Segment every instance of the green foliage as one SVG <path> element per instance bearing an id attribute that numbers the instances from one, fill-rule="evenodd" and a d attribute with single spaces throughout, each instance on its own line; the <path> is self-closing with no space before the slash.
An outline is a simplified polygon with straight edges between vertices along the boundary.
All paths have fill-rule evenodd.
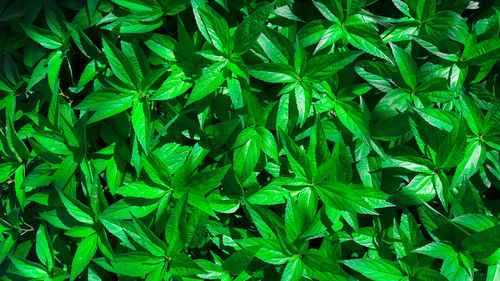
<path id="1" fill-rule="evenodd" d="M 311 1 L 207 0 L 0 0 L 0 280 L 73 280 L 281 280 L 285 281 L 314 280 L 500 280 L 500 0 L 315 0 Z"/>

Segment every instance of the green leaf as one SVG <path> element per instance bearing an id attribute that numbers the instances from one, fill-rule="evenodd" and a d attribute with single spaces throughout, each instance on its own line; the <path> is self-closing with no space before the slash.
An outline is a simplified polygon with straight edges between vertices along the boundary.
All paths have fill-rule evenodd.
<path id="1" fill-rule="evenodd" d="M 193 276 L 205 273 L 205 271 L 191 258 L 188 255 L 180 253 L 181 254 L 176 254 L 172 256 L 172 260 L 170 262 L 170 271 L 174 274 L 178 276 Z"/>
<path id="2" fill-rule="evenodd" d="M 201 77 L 197 79 L 194 87 L 192 91 L 186 104 L 186 106 L 190 104 L 200 100 L 204 98 L 219 88 L 225 80 L 225 77 L 223 71 L 225 66 L 225 62 L 217 62 L 205 69 Z"/>
<path id="3" fill-rule="evenodd" d="M 407 169 L 411 171 L 424 173 L 427 174 L 431 174 L 433 173 L 431 168 L 433 163 L 428 160 L 421 158 L 409 156 L 401 156 L 399 157 L 393 157 L 387 160 L 384 164 L 385 167 L 399 167 Z"/>
<path id="4" fill-rule="evenodd" d="M 291 242 L 295 241 L 302 233 L 302 218 L 299 212 L 297 204 L 293 198 L 288 194 L 287 199 L 285 210 L 285 231 L 287 239 Z"/>
<path id="5" fill-rule="evenodd" d="M 295 71 L 292 67 L 286 64 L 280 63 L 264 63 L 250 66 L 249 69 L 250 75 L 256 78 L 265 82 L 272 83 L 284 83 L 296 81 L 298 76 Z"/>
<path id="6" fill-rule="evenodd" d="M 130 237 L 135 240 L 136 243 L 140 245 L 149 252 L 154 255 L 159 256 L 164 255 L 167 247 L 165 243 L 161 240 L 147 227 L 138 219 L 132 215 L 132 224 L 134 231 L 126 232 Z"/>
<path id="7" fill-rule="evenodd" d="M 59 197 L 60 195 L 61 200 L 69 213 L 72 216 L 77 220 L 83 223 L 88 224 L 94 224 L 93 214 L 92 210 L 87 206 L 82 203 L 81 202 L 65 193 L 65 192 L 58 189 Z"/>
<path id="8" fill-rule="evenodd" d="M 463 54 L 463 58 L 467 61 L 468 64 L 475 65 L 480 65 L 490 60 L 498 60 L 500 53 L 500 46 L 499 48 L 500 38 L 498 37 L 493 37 L 475 44 L 471 51 Z"/>
<path id="9" fill-rule="evenodd" d="M 361 185 L 337 183 L 332 183 L 330 184 L 320 184 L 316 189 L 321 199 L 327 208 L 332 208 L 339 210 L 350 212 L 368 214 L 377 214 L 368 200 L 370 197 L 374 198 L 383 199 L 388 197 L 384 193 L 373 190 L 372 192 L 368 188 Z"/>
<path id="10" fill-rule="evenodd" d="M 498 264 L 498 253 L 496 255 L 492 256 L 495 253 L 500 249 L 500 223 L 494 226 L 478 232 L 467 238 L 462 241 L 462 247 L 468 255 L 472 256 L 475 260 L 492 265 Z"/>
<path id="11" fill-rule="evenodd" d="M 283 281 L 286 280 L 297 281 L 301 278 L 303 270 L 303 264 L 300 258 L 297 256 L 298 257 L 291 258 L 288 262 L 284 269 L 281 280 Z"/>
<path id="12" fill-rule="evenodd" d="M 110 41 L 104 38 L 103 38 L 102 42 L 103 46 L 103 51 L 116 77 L 126 84 L 133 88 L 138 88 L 139 84 L 138 76 L 135 72 L 130 59 Z"/>
<path id="13" fill-rule="evenodd" d="M 172 37 L 162 34 L 154 33 L 149 40 L 145 42 L 145 45 L 152 51 L 159 56 L 167 60 L 175 61 L 175 56 L 174 49 L 176 46 L 176 41 Z"/>
<path id="14" fill-rule="evenodd" d="M 275 225 L 282 224 L 282 220 L 274 213 L 269 210 L 262 208 L 262 207 L 249 204 L 247 201 L 244 201 L 244 205 L 249 214 L 252 221 L 256 227 L 260 235 L 265 238 L 275 238 L 276 236 L 275 229 Z"/>
<path id="15" fill-rule="evenodd" d="M 237 241 L 239 245 L 246 248 L 255 247 L 255 246 L 259 248 L 258 252 L 256 253 L 256 257 L 266 262 L 274 265 L 278 265 L 285 264 L 290 258 L 282 252 L 283 250 L 277 240 L 257 238 L 248 238 Z"/>
<path id="16" fill-rule="evenodd" d="M 256 254 L 260 248 L 259 246 L 252 246 L 248 247 L 240 249 L 242 250 L 237 251 L 230 256 L 224 260 L 223 268 L 233 275 L 238 275 L 242 273 L 249 266 Z"/>
<path id="17" fill-rule="evenodd" d="M 233 146 L 237 147 L 234 152 L 233 156 L 233 160 L 234 170 L 236 175 L 240 180 L 242 182 L 248 178 L 254 170 L 256 166 L 260 156 L 262 148 L 262 142 L 260 137 L 257 132 L 254 128 L 250 127 L 241 132 Z"/>
<path id="18" fill-rule="evenodd" d="M 186 228 L 187 221 L 186 219 L 187 201 L 188 203 L 189 189 L 183 195 L 176 205 L 172 213 L 169 218 L 165 227 L 165 237 L 169 244 L 167 254 L 175 253 L 180 251 L 184 247 Z"/>
<path id="19" fill-rule="evenodd" d="M 0 279 L 57 281 L 72 280 L 238 280 L 367 280 L 436 281 L 497 280 L 499 273 L 500 89 L 498 76 L 500 16 L 498 1 L 442 0 L 315 0 L 311 1 L 147 0 L 91 0 L 87 1 L 5 0 L 0 5 Z"/>
<path id="20" fill-rule="evenodd" d="M 341 3 L 334 1 L 315 1 L 317 0 L 313 1 L 313 2 L 315 6 L 326 19 L 330 21 L 337 22 L 343 20 L 343 14 L 342 7 Z"/>
<path id="21" fill-rule="evenodd" d="M 301 182 L 290 178 L 284 177 L 278 177 L 271 182 L 267 185 L 261 188 L 256 192 L 251 195 L 247 198 L 248 202 L 253 204 L 260 205 L 272 205 L 281 204 L 285 203 L 285 197 L 287 193 L 292 191 L 289 189 L 293 189 L 300 188 L 308 184 L 307 182 Z"/>
<path id="22" fill-rule="evenodd" d="M 296 86 L 294 90 L 295 98 L 299 115 L 298 121 L 301 127 L 305 122 L 308 117 L 309 117 L 311 106 L 312 101 L 313 91 L 308 85 L 304 83 L 304 84 L 301 83 Z"/>
<path id="23" fill-rule="evenodd" d="M 386 60 L 392 62 L 389 50 L 382 40 L 380 36 L 374 31 L 370 28 L 362 25 L 360 26 L 353 26 L 355 25 L 346 27 L 346 29 L 348 32 L 348 39 L 350 44 L 356 48 L 368 53 L 372 55 Z"/>
<path id="24" fill-rule="evenodd" d="M 467 146 L 466 139 L 465 125 L 463 121 L 458 124 L 458 128 L 454 128 L 454 129 L 445 139 L 440 147 L 436 156 L 436 166 L 443 168 L 451 168 L 457 166 L 462 160 Z"/>
<path id="25" fill-rule="evenodd" d="M 9 116 L 9 114 L 7 114 L 7 120 L 5 128 L 6 132 L 6 140 L 8 144 L 18 158 L 18 161 L 24 160 L 28 160 L 27 159 L 29 155 L 29 152 L 25 144 L 19 137 L 15 130 L 13 116 Z M 10 167 L 10 166 L 5 163 L 6 164 L 5 168 Z"/>
<path id="26" fill-rule="evenodd" d="M 316 56 L 309 60 L 305 68 L 304 76 L 314 80 L 322 80 L 332 76 L 334 74 L 343 69 L 361 55 L 361 52 L 347 51 L 342 52 L 338 52 L 330 54 Z"/>
<path id="27" fill-rule="evenodd" d="M 432 200 L 436 194 L 434 189 L 433 182 L 434 175 L 420 174 L 416 176 L 405 186 L 397 193 L 396 192 L 395 197 L 401 202 L 408 205 L 417 205 Z"/>
<path id="28" fill-rule="evenodd" d="M 86 268 L 91 261 L 95 254 L 97 250 L 97 241 L 98 237 L 96 233 L 92 235 L 85 238 L 79 243 L 71 264 L 71 280 L 75 280 Z"/>
<path id="29" fill-rule="evenodd" d="M 488 281 L 492 281 L 497 280 L 500 278 L 500 264 L 498 264 L 494 265 L 488 266 L 488 268 L 486 280 Z"/>
<path id="30" fill-rule="evenodd" d="M 136 136 L 139 142 L 146 153 L 150 150 L 150 143 L 151 129 L 150 125 L 151 121 L 149 103 L 145 100 L 138 100 L 136 99 L 133 104 L 132 113 L 132 126 L 134 130 Z"/>
<path id="31" fill-rule="evenodd" d="M 62 62 L 63 62 L 63 55 L 62 51 L 55 51 L 50 55 L 48 59 L 47 72 L 49 86 L 53 94 L 58 94 L 59 86 L 59 74 Z"/>
<path id="32" fill-rule="evenodd" d="M 36 279 L 37 278 L 46 278 L 50 276 L 49 274 L 44 267 L 38 264 L 22 258 L 16 256 L 10 255 L 9 258 L 14 266 L 19 270 L 18 274 L 24 277 Z"/>
<path id="33" fill-rule="evenodd" d="M 392 50 L 398 67 L 400 72 L 403 79 L 410 88 L 411 90 L 415 90 L 417 85 L 418 77 L 418 67 L 417 65 L 409 53 L 395 44 L 391 44 Z"/>
<path id="34" fill-rule="evenodd" d="M 316 279 L 323 280 L 348 280 L 348 275 L 341 269 L 337 260 L 334 255 L 328 255 L 323 252 L 316 249 L 309 249 L 304 256 L 303 260 L 303 264 L 306 270 L 309 275 Z"/>
<path id="35" fill-rule="evenodd" d="M 460 103 L 461 111 L 469 126 L 472 132 L 477 136 L 479 136 L 480 132 L 483 128 L 484 116 L 481 111 L 475 103 L 469 98 L 463 95 Z"/>
<path id="36" fill-rule="evenodd" d="M 63 46 L 63 45 L 59 38 L 51 32 L 49 30 L 38 27 L 36 26 L 23 24 L 21 25 L 28 36 L 33 40 L 44 47 L 48 49 L 57 49 Z"/>
<path id="37" fill-rule="evenodd" d="M 465 256 L 464 257 L 461 253 L 457 253 L 453 247 L 445 243 L 441 242 L 433 242 L 415 250 L 415 252 L 427 255 L 436 258 L 443 259 L 443 263 L 440 272 L 444 276 L 449 280 L 472 280 L 472 273 L 469 267 L 471 265 Z"/>
<path id="38" fill-rule="evenodd" d="M 287 64 L 291 63 L 292 58 L 294 55 L 294 49 L 292 43 L 283 35 L 272 29 L 265 27 L 262 32 L 257 41 L 264 52 L 269 58 L 273 63 L 278 63 Z"/>
<path id="39" fill-rule="evenodd" d="M 117 189 L 116 193 L 121 195 L 125 197 L 134 197 L 150 199 L 160 198 L 167 193 L 167 191 L 158 187 L 147 184 L 143 182 L 133 182 L 129 183 L 126 183 Z"/>
<path id="40" fill-rule="evenodd" d="M 394 71 L 390 68 L 383 64 L 377 62 L 373 62 L 363 62 L 356 64 L 355 69 L 356 73 L 376 88 L 384 92 L 389 92 L 393 89 L 392 84 L 393 83 L 392 78 Z"/>
<path id="41" fill-rule="evenodd" d="M 433 17 L 436 11 L 436 0 L 418 0 L 417 9 L 417 17 L 423 22 Z"/>
<path id="42" fill-rule="evenodd" d="M 467 227 L 473 230 L 478 232 L 495 226 L 497 222 L 497 219 L 491 216 L 479 214 L 466 214 L 457 217 L 453 219 L 453 221 L 459 224 Z"/>
<path id="43" fill-rule="evenodd" d="M 354 270 L 373 280 L 401 280 L 403 277 L 403 275 L 397 266 L 393 263 L 391 261 L 380 258 L 376 259 L 358 259 L 344 260 L 343 263 Z"/>
<path id="44" fill-rule="evenodd" d="M 133 252 L 116 254 L 111 262 L 112 268 L 116 273 L 132 277 L 141 277 L 153 271 L 155 268 L 163 266 L 164 261 L 164 257 L 157 257 L 145 252 L 135 251 Z"/>
<path id="45" fill-rule="evenodd" d="M 277 162 L 279 162 L 278 155 L 278 150 L 276 140 L 273 134 L 268 130 L 264 127 L 261 126 L 256 129 L 258 135 L 260 136 L 261 146 L 262 151 L 269 157 L 276 161 Z"/>
<path id="46" fill-rule="evenodd" d="M 466 148 L 464 157 L 457 167 L 451 183 L 451 187 L 454 187 L 459 184 L 466 180 L 467 180 L 479 170 L 479 168 L 486 159 L 486 149 L 484 145 L 481 141 L 477 140 L 469 143 Z"/>
<path id="47" fill-rule="evenodd" d="M 234 45 L 234 53 L 244 53 L 248 51 L 252 46 L 255 42 L 261 33 L 270 14 L 273 9 L 274 3 L 267 3 L 262 5 L 254 11 L 239 24 L 233 36 Z"/>
<path id="48" fill-rule="evenodd" d="M 206 3 L 204 3 L 199 7 L 193 6 L 194 15 L 195 15 L 196 22 L 201 33 L 207 41 L 211 43 L 218 50 L 227 54 L 230 54 L 232 50 L 232 43 L 230 39 L 230 34 L 228 25 L 224 18 Z"/>
<path id="49" fill-rule="evenodd" d="M 117 91 L 110 89 L 102 89 L 88 95 L 82 102 L 75 107 L 75 109 L 87 111 L 97 111 L 96 115 L 100 115 L 98 120 L 93 120 L 98 121 L 104 119 L 124 111 L 133 106 L 133 99 L 135 95 L 131 93 L 120 93 Z M 93 116 L 91 120 L 94 118 Z"/>
<path id="50" fill-rule="evenodd" d="M 46 224 L 42 223 L 39 228 L 36 234 L 36 252 L 38 257 L 43 264 L 47 266 L 48 271 L 52 271 L 54 266 L 55 262 L 54 250 L 53 250 L 51 238 L 48 231 Z"/>
<path id="51" fill-rule="evenodd" d="M 368 124 L 368 120 L 366 120 L 364 115 L 351 103 L 343 102 L 337 102 L 334 107 L 334 111 L 338 117 L 341 123 L 352 133 L 370 147 L 370 132 Z"/>
<path id="52" fill-rule="evenodd" d="M 315 170 L 310 160 L 306 155 L 304 151 L 297 146 L 293 139 L 288 136 L 280 127 L 279 129 L 279 137 L 283 140 L 283 144 L 286 150 L 288 160 L 291 164 L 291 168 L 295 175 L 299 176 L 305 179 L 312 179 Z"/>
<path id="53" fill-rule="evenodd" d="M 153 12 L 155 9 L 155 2 L 147 0 L 146 1 L 130 0 L 112 0 L 112 2 L 116 3 L 116 4 L 134 11 L 147 12 Z"/>

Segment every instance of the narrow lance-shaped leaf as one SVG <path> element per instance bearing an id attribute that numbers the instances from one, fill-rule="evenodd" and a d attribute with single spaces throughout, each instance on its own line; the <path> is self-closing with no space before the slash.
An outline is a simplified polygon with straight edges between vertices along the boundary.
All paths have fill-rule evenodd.
<path id="1" fill-rule="evenodd" d="M 41 28 L 36 26 L 30 25 L 22 25 L 23 28 L 26 33 L 30 38 L 44 47 L 50 49 L 57 49 L 63 46 L 62 42 L 60 40 L 56 35 L 52 34 L 49 30 Z"/>
<path id="2" fill-rule="evenodd" d="M 70 196 L 63 191 L 58 189 L 59 196 L 69 214 L 79 221 L 86 224 L 93 224 L 94 222 L 92 210 L 88 207 L 76 199 Z"/>
<path id="3" fill-rule="evenodd" d="M 225 80 L 224 73 L 225 62 L 217 62 L 205 69 L 201 77 L 196 80 L 194 88 L 192 90 L 188 100 L 186 106 L 202 99 L 218 89 Z"/>
<path id="4" fill-rule="evenodd" d="M 150 144 L 151 130 L 150 132 L 151 124 L 150 109 L 147 100 L 141 100 L 135 100 L 132 110 L 132 125 L 134 129 L 135 134 L 139 142 L 146 153 L 147 154 L 150 149 Z"/>
<path id="5" fill-rule="evenodd" d="M 232 43 L 230 39 L 230 34 L 228 25 L 224 18 L 206 3 L 201 4 L 203 5 L 193 5 L 193 9 L 197 25 L 201 33 L 205 38 L 209 42 L 218 50 L 227 54 L 230 54 L 232 49 Z"/>
<path id="6" fill-rule="evenodd" d="M 185 238 L 183 234 L 186 230 L 186 226 L 187 222 L 186 215 L 187 205 L 189 193 L 189 188 L 177 203 L 177 204 L 169 218 L 166 226 L 165 227 L 165 237 L 168 244 L 167 255 L 178 252 L 183 249 L 185 240 L 183 239 Z"/>
<path id="7" fill-rule="evenodd" d="M 254 11 L 239 24 L 233 36 L 235 44 L 234 53 L 246 53 L 256 41 L 262 31 L 267 20 L 273 8 L 274 4 L 272 3 L 266 3 Z"/>
<path id="8" fill-rule="evenodd" d="M 357 271 L 363 275 L 373 280 L 392 280 L 396 281 L 402 279 L 403 275 L 396 265 L 389 261 L 384 259 L 378 258 L 380 259 L 358 259 L 344 260 L 343 263 L 349 267 Z"/>
<path id="9" fill-rule="evenodd" d="M 386 60 L 392 62 L 392 59 L 390 55 L 390 51 L 384 43 L 379 35 L 368 27 L 360 26 L 348 26 L 347 30 L 349 34 L 348 37 L 350 44 L 359 49 L 375 56 Z"/>
<path id="10" fill-rule="evenodd" d="M 368 124 L 360 111 L 354 107 L 351 103 L 341 102 L 336 102 L 335 105 L 334 110 L 340 121 L 343 125 L 357 137 L 369 146 L 370 146 L 370 133 Z"/>
<path id="11" fill-rule="evenodd" d="M 433 17 L 436 11 L 436 0 L 419 0 L 417 6 L 417 15 L 422 22 L 424 22 Z"/>
<path id="12" fill-rule="evenodd" d="M 259 64 L 250 66 L 249 69 L 250 75 L 256 78 L 265 82 L 272 83 L 283 83 L 292 82 L 296 80 L 298 76 L 295 71 L 291 66 L 281 63 L 265 63 L 263 64 Z"/>
<path id="13" fill-rule="evenodd" d="M 391 45 L 396 62 L 400 72 L 403 79 L 410 88 L 411 90 L 415 90 L 417 85 L 418 77 L 418 69 L 417 65 L 409 53 L 405 50 L 394 44 Z"/>
<path id="14" fill-rule="evenodd" d="M 71 280 L 75 280 L 85 269 L 91 261 L 95 254 L 97 250 L 97 241 L 98 237 L 97 234 L 93 234 L 85 238 L 79 243 L 72 262 L 71 267 Z"/>
<path id="15" fill-rule="evenodd" d="M 349 51 L 345 51 L 341 52 L 336 52 L 331 54 L 323 55 L 316 56 L 308 61 L 305 69 L 304 76 L 314 80 L 322 80 L 330 77 L 351 63 L 358 57 L 362 54 L 361 52 Z"/>
<path id="16" fill-rule="evenodd" d="M 24 277 L 36 279 L 41 278 L 47 278 L 50 276 L 49 274 L 44 267 L 38 264 L 28 260 L 12 255 L 10 255 L 9 258 L 13 265 L 18 270 L 20 275 Z"/>
<path id="17" fill-rule="evenodd" d="M 106 56 L 111 67 L 116 77 L 133 88 L 137 88 L 139 85 L 139 81 L 135 72 L 128 57 L 112 43 L 108 39 L 103 38 L 102 42 L 103 46 L 103 51 Z"/>
<path id="18" fill-rule="evenodd" d="M 46 224 L 42 223 L 39 228 L 36 235 L 36 249 L 37 255 L 41 262 L 46 265 L 49 271 L 52 271 L 55 262 L 54 251 L 52 245 L 52 241 L 48 231 L 48 228 Z"/>
<path id="19" fill-rule="evenodd" d="M 468 144 L 466 148 L 464 157 L 460 163 L 457 167 L 451 183 L 451 188 L 462 182 L 468 179 L 479 170 L 479 168 L 486 159 L 486 149 L 484 145 L 481 141 L 475 141 Z"/>

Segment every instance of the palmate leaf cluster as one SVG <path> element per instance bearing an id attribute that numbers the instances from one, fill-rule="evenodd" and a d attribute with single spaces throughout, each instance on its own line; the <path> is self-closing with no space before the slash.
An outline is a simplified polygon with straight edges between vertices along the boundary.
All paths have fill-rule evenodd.
<path id="1" fill-rule="evenodd" d="M 499 79 L 500 37 L 500 2 L 496 0 L 315 0 L 309 1 L 205 0 L 0 0 L 0 276 L 2 280 L 489 280 L 500 280 L 500 86 Z"/>

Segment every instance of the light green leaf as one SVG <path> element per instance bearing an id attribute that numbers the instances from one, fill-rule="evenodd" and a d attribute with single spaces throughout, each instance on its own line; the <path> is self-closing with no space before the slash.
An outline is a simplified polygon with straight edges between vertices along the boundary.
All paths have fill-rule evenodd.
<path id="1" fill-rule="evenodd" d="M 150 199 L 159 198 L 166 194 L 168 191 L 152 185 L 153 184 L 147 184 L 143 182 L 132 182 L 130 183 L 126 183 L 118 188 L 115 192 L 125 197 L 132 197 L 145 198 Z"/>
<path id="2" fill-rule="evenodd" d="M 136 136 L 139 142 L 146 153 L 150 150 L 151 125 L 151 121 L 149 103 L 145 100 L 138 100 L 136 99 L 133 104 L 132 113 L 131 120 L 132 118 L 132 126 L 134 130 Z"/>
<path id="3" fill-rule="evenodd" d="M 48 49 L 57 49 L 63 46 L 63 45 L 60 39 L 50 31 L 33 25 L 27 25 L 23 24 L 22 26 L 27 35 L 33 40 L 38 43 L 44 47 Z"/>
<path id="4" fill-rule="evenodd" d="M 459 184 L 468 179 L 478 171 L 480 167 L 486 159 L 486 148 L 483 143 L 479 140 L 468 143 L 466 148 L 464 157 L 457 167 L 451 183 L 451 187 L 454 187 Z"/>
<path id="5" fill-rule="evenodd" d="M 48 59 L 47 72 L 49 86 L 53 94 L 58 94 L 59 88 L 59 74 L 61 66 L 63 59 L 63 55 L 62 51 L 59 50 L 52 53 L 51 54 Z"/>
<path id="6" fill-rule="evenodd" d="M 261 33 L 268 18 L 270 14 L 273 9 L 274 3 L 266 3 L 254 11 L 239 24 L 233 36 L 235 44 L 234 53 L 244 53 L 248 51 L 256 41 Z"/>
<path id="7" fill-rule="evenodd" d="M 391 44 L 392 50 L 398 67 L 400 71 L 401 75 L 403 79 L 410 88 L 411 90 L 415 90 L 417 85 L 418 77 L 418 69 L 417 65 L 410 54 L 406 51 L 395 44 Z"/>
<path id="8" fill-rule="evenodd" d="M 332 208 L 339 210 L 350 212 L 368 214 L 377 214 L 367 199 L 371 197 L 383 199 L 387 197 L 383 192 L 370 192 L 368 188 L 360 185 L 352 184 L 332 183 L 330 184 L 322 184 L 316 187 L 316 189 L 321 199 L 327 208 Z"/>
<path id="9" fill-rule="evenodd" d="M 207 4 L 205 2 L 200 6 L 193 6 L 194 15 L 195 15 L 196 22 L 201 33 L 207 41 L 211 43 L 218 50 L 227 54 L 231 54 L 233 42 L 230 39 L 230 34 L 228 25 L 226 21 L 223 17 Z"/>
<path id="10" fill-rule="evenodd" d="M 391 261 L 380 258 L 375 259 L 358 259 L 344 260 L 343 263 L 349 267 L 357 271 L 367 277 L 373 280 L 389 280 L 400 281 L 403 275 L 399 268 L 393 263 Z"/>
<path id="11" fill-rule="evenodd" d="M 133 11 L 146 12 L 153 12 L 157 7 L 158 9 L 157 5 L 154 1 L 148 0 L 110 0 L 115 3 L 117 3 L 116 4 L 129 9 Z"/>
<path id="12" fill-rule="evenodd" d="M 77 220 L 83 223 L 88 224 L 94 224 L 93 214 L 92 210 L 87 206 L 82 203 L 59 189 L 58 190 L 59 195 L 61 200 L 69 213 L 72 216 Z"/>
<path id="13" fill-rule="evenodd" d="M 38 257 L 43 264 L 47 266 L 48 271 L 52 271 L 55 262 L 54 251 L 52 245 L 52 241 L 47 228 L 48 228 L 46 224 L 42 223 L 39 228 L 36 235 L 36 252 Z"/>
<path id="14" fill-rule="evenodd" d="M 352 25 L 347 27 L 348 37 L 349 43 L 356 48 L 368 53 L 372 55 L 386 60 L 392 62 L 392 59 L 390 55 L 390 51 L 384 43 L 379 34 L 377 33 L 369 27 L 361 26 L 356 26 Z"/>
<path id="15" fill-rule="evenodd" d="M 186 106 L 190 104 L 200 100 L 207 96 L 219 88 L 225 80 L 224 73 L 225 62 L 218 62 L 213 64 L 204 70 L 202 76 L 198 78 L 186 104 Z"/>
<path id="16" fill-rule="evenodd" d="M 162 267 L 165 261 L 164 257 L 160 257 L 154 256 L 146 252 L 134 251 L 135 252 L 122 253 L 116 254 L 111 262 L 112 268 L 114 272 L 127 276 L 134 277 L 141 277 L 151 272 L 157 268 Z"/>
<path id="17" fill-rule="evenodd" d="M 296 81 L 298 76 L 295 71 L 291 66 L 281 63 L 264 63 L 250 66 L 249 69 L 250 75 L 256 78 L 265 82 L 272 83 L 284 83 Z"/>
<path id="18" fill-rule="evenodd" d="M 417 17 L 423 22 L 433 17 L 436 11 L 436 0 L 418 0 L 417 9 Z"/>
<path id="19" fill-rule="evenodd" d="M 10 255 L 9 258 L 16 269 L 17 268 L 19 271 L 19 275 L 26 277 L 35 279 L 38 278 L 45 278 L 49 277 L 49 274 L 44 267 L 38 264 L 28 260 L 16 256 Z"/>
<path id="20" fill-rule="evenodd" d="M 329 77 L 343 69 L 361 55 L 361 52 L 347 51 L 342 52 L 338 52 L 330 54 L 316 56 L 308 61 L 305 69 L 304 76 L 314 80 L 320 81 Z"/>
<path id="21" fill-rule="evenodd" d="M 75 252 L 71 266 L 71 280 L 75 280 L 86 268 L 91 261 L 95 254 L 97 250 L 97 241 L 98 237 L 97 234 L 93 234 L 85 238 L 79 243 L 76 252 Z"/>
<path id="22" fill-rule="evenodd" d="M 249 139 L 242 145 L 235 149 L 233 156 L 233 160 L 234 170 L 236 175 L 240 180 L 242 182 L 248 178 L 254 170 L 256 166 L 260 156 L 262 147 L 262 143 L 259 136 L 258 138 L 253 137 Z"/>
<path id="23" fill-rule="evenodd" d="M 103 46 L 103 51 L 113 71 L 117 78 L 128 85 L 132 88 L 139 88 L 139 80 L 137 75 L 134 70 L 134 68 L 130 59 L 110 41 L 104 38 L 103 38 L 102 42 Z"/>
<path id="24" fill-rule="evenodd" d="M 370 132 L 368 122 L 358 108 L 356 108 L 352 103 L 342 102 L 338 101 L 340 102 L 335 103 L 334 110 L 340 121 L 347 129 L 366 144 L 370 147 Z"/>
<path id="25" fill-rule="evenodd" d="M 283 281 L 297 281 L 301 278 L 303 270 L 303 264 L 301 259 L 297 256 L 290 259 L 284 269 L 281 279 Z"/>

